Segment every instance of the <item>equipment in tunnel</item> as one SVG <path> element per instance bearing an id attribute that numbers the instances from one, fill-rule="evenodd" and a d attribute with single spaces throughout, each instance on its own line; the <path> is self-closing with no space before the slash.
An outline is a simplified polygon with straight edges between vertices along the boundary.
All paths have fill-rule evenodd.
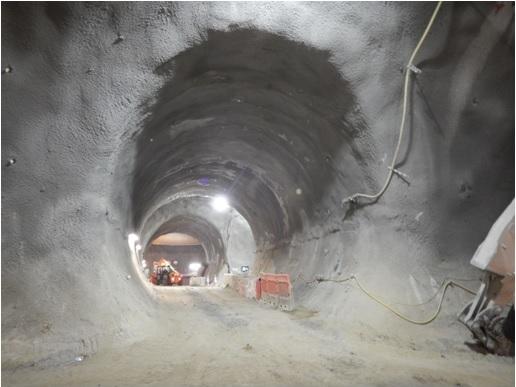
<path id="1" fill-rule="evenodd" d="M 196 238 L 190 235 L 177 232 L 172 233 L 163 234 L 152 240 L 145 250 L 142 263 L 145 262 L 142 266 L 143 270 L 148 265 L 150 270 L 146 270 L 146 275 L 150 282 L 155 285 L 171 286 L 174 285 L 189 285 L 193 277 L 193 283 L 205 283 L 204 275 L 208 268 L 208 263 L 205 251 L 201 242 Z"/>
<path id="2" fill-rule="evenodd" d="M 148 252 L 164 249 L 159 244 L 170 243 L 170 235 L 176 235 L 176 244 L 192 244 L 197 246 L 189 248 L 205 251 L 203 257 L 198 260 L 193 259 L 189 262 L 199 262 L 203 264 L 202 276 L 206 277 L 206 281 L 209 285 L 215 282 L 221 283 L 223 272 L 230 272 L 239 271 L 242 266 L 247 266 L 252 270 L 256 257 L 256 244 L 253 232 L 247 220 L 235 208 L 231 207 L 229 202 L 224 201 L 224 211 L 219 211 L 213 207 L 214 200 L 218 195 L 212 196 L 193 196 L 175 199 L 155 209 L 145 222 L 141 230 L 143 243 L 149 243 Z M 186 233 L 193 237 L 191 241 L 177 239 L 177 235 L 182 235 Z M 183 266 L 177 270 L 186 275 L 187 267 Z M 168 255 L 168 260 L 173 260 L 174 256 Z M 164 254 L 158 254 L 159 258 Z"/>
<path id="3" fill-rule="evenodd" d="M 163 258 L 161 258 L 158 260 L 153 262 L 153 269 L 150 275 L 149 280 L 153 285 L 166 286 L 183 285 L 183 276 L 175 268 L 171 263 Z"/>
<path id="4" fill-rule="evenodd" d="M 484 276 L 481 284 L 473 300 L 469 302 L 459 314 L 459 320 L 470 329 L 477 343 L 482 346 L 488 351 L 500 355 L 514 355 L 514 329 L 509 329 L 506 325 L 514 325 L 515 277 L 515 208 L 514 199 L 492 226 L 483 242 L 479 246 L 471 260 L 471 264 L 484 271 Z"/>

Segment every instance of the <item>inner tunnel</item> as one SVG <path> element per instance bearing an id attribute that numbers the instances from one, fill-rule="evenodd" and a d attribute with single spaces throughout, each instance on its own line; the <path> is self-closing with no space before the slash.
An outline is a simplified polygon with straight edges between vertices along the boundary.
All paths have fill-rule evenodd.
<path id="1" fill-rule="evenodd" d="M 514 304 L 514 6 L 512 2 L 193 2 L 78 2 L 32 3 L 3 2 L 2 25 L 2 376 L 9 386 L 171 385 L 328 386 L 514 386 L 514 329 L 506 334 Z M 487 250 L 504 261 L 504 266 L 474 264 Z"/>
<path id="2" fill-rule="evenodd" d="M 347 192 L 364 185 L 360 176 L 366 165 L 367 154 L 357 146 L 366 142 L 365 125 L 350 87 L 329 60 L 330 54 L 264 31 L 238 29 L 227 32 L 209 30 L 204 40 L 161 64 L 154 71 L 166 80 L 156 98 L 148 103 L 143 129 L 136 137 L 131 202 L 133 226 L 138 229 L 155 227 L 166 217 L 154 215 L 166 205 L 172 209 L 181 207 L 187 214 L 193 206 L 188 203 L 199 198 L 223 196 L 250 226 L 258 252 L 252 255 L 257 267 L 263 268 L 263 258 L 273 256 L 273 250 L 288 245 L 293 234 L 311 222 L 317 222 L 327 217 L 329 208 L 339 206 L 341 198 L 330 192 Z M 204 203 L 203 212 L 197 214 L 208 222 L 218 214 Z M 346 166 L 345 171 L 337 168 L 335 158 Z"/>

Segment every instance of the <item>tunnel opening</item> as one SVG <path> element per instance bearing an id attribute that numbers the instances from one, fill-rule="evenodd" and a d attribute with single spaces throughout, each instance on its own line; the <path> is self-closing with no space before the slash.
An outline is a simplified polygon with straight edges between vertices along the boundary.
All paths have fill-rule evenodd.
<path id="1" fill-rule="evenodd" d="M 144 247 L 138 265 L 143 272 L 146 278 L 156 285 L 160 283 L 152 273 L 162 272 L 155 265 L 167 267 L 169 272 L 177 271 L 181 276 L 181 280 L 177 279 L 176 285 L 207 286 L 222 285 L 224 274 L 246 272 L 255 268 L 256 252 L 256 244 L 253 232 L 247 220 L 227 201 L 221 208 L 220 195 L 211 197 L 199 196 L 177 199 L 158 208 L 146 221 L 141 229 L 141 242 Z M 191 268 L 189 264 L 201 265 L 197 268 Z M 167 281 L 171 284 L 175 281 Z"/>
<path id="2" fill-rule="evenodd" d="M 204 282 L 197 277 L 204 278 L 205 273 L 208 269 L 208 261 L 201 241 L 191 235 L 178 232 L 174 232 L 161 235 L 151 240 L 143 253 L 141 264 L 146 277 L 154 286 L 187 286 L 191 284 L 195 284 L 204 285 Z"/>
<path id="3" fill-rule="evenodd" d="M 332 208 L 340 205 L 339 189 L 346 192 L 371 183 L 362 179 L 362 171 L 366 167 L 371 141 L 350 85 L 332 63 L 330 53 L 294 41 L 282 35 L 254 29 L 237 28 L 226 31 L 209 30 L 199 42 L 158 66 L 154 72 L 165 80 L 159 92 L 145 107 L 147 117 L 136 139 L 131 196 L 132 227 L 141 228 L 159 208 L 170 203 L 188 202 L 192 198 L 225 196 L 248 223 L 255 241 L 257 254 L 254 265 L 243 264 L 238 266 L 257 270 L 272 269 L 289 255 L 288 249 L 293 235 L 327 220 Z M 347 165 L 346 169 L 338 168 L 339 164 Z"/>

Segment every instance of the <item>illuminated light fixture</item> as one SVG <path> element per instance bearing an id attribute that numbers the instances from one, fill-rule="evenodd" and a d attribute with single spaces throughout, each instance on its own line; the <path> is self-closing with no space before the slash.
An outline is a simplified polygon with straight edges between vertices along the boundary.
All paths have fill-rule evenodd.
<path id="1" fill-rule="evenodd" d="M 134 234 L 135 233 L 130 233 L 128 236 L 128 243 L 130 248 L 133 249 L 134 247 L 134 243 L 138 241 L 139 239 L 138 235 Z"/>
<path id="2" fill-rule="evenodd" d="M 141 244 L 138 243 L 135 247 L 136 251 L 140 251 L 142 248 Z"/>
<path id="3" fill-rule="evenodd" d="M 193 272 L 195 272 L 199 271 L 199 270 L 202 266 L 202 264 L 200 263 L 190 263 L 189 266 L 189 270 Z"/>
<path id="4" fill-rule="evenodd" d="M 217 196 L 215 197 L 214 197 L 211 203 L 213 209 L 218 212 L 224 212 L 228 210 L 229 208 L 229 204 L 228 199 L 224 196 Z"/>

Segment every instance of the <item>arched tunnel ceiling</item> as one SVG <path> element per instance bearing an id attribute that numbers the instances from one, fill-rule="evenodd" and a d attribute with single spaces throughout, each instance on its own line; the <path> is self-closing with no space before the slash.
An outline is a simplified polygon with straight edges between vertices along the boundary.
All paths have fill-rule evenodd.
<path id="1" fill-rule="evenodd" d="M 185 233 L 194 237 L 200 241 L 206 253 L 206 258 L 209 265 L 209 275 L 213 276 L 219 272 L 227 261 L 225 245 L 220 232 L 215 226 L 205 219 L 201 217 L 189 215 L 179 215 L 170 218 L 157 229 L 149 240 L 151 241 L 160 236 L 177 232 Z"/>
<path id="2" fill-rule="evenodd" d="M 300 229 L 299 210 L 311 216 L 325 193 L 325 186 L 336 180 L 344 188 L 360 185 L 357 176 L 363 165 L 363 151 L 357 149 L 355 138 L 366 136 L 366 128 L 350 86 L 330 62 L 330 54 L 269 32 L 246 29 L 237 29 L 227 32 L 210 30 L 202 41 L 156 68 L 156 73 L 168 79 L 155 99 L 150 103 L 143 131 L 138 135 L 132 199 L 135 225 L 139 225 L 152 206 L 162 202 L 175 193 L 193 191 L 207 195 L 226 194 L 235 207 L 247 218 L 257 237 L 277 241 Z M 337 172 L 332 166 L 334 154 L 343 148 L 349 149 L 345 168 Z"/>
<path id="3" fill-rule="evenodd" d="M 3 2 L 2 7 L 2 66 L 13 70 L 2 74 L 2 343 L 7 349 L 5 360 L 16 369 L 43 361 L 67 362 L 78 347 L 91 355 L 99 343 L 106 345 L 147 333 L 155 305 L 138 281 L 128 248 L 127 235 L 138 233 L 143 245 L 162 225 L 182 215 L 179 203 L 226 192 L 235 208 L 247 219 L 258 244 L 269 241 L 274 249 L 263 262 L 268 271 L 286 272 L 296 279 L 359 273 L 388 299 L 414 298 L 410 278 L 416 278 L 422 294 L 432 294 L 434 282 L 446 276 L 475 277 L 468 261 L 496 218 L 514 196 L 514 9 L 512 4 L 446 2 L 415 63 L 423 71 L 413 79 L 406 133 L 398 166 L 409 178 L 407 183 L 396 176 L 379 202 L 353 212 L 339 207 L 341 199 L 359 190 L 369 192 L 383 183 L 396 140 L 404 66 L 432 12 L 433 5 L 425 2 L 252 2 L 142 2 L 21 4 Z M 295 283 L 296 303 L 342 321 L 366 321 L 381 332 L 401 325 L 342 287 L 309 288 L 301 279 Z M 456 298 L 443 310 L 442 327 L 453 320 L 462 299 Z M 222 251 L 219 235 L 213 238 L 213 251 Z M 209 225 L 197 232 L 212 236 Z M 197 214 L 200 224 L 207 221 L 206 214 Z M 7 167 L 7 157 L 17 161 Z"/>
<path id="4" fill-rule="evenodd" d="M 171 233 L 184 233 L 196 238 L 204 247 L 209 261 L 213 264 L 209 272 L 218 274 L 225 264 L 235 267 L 239 267 L 246 264 L 250 266 L 255 258 L 256 248 L 255 237 L 249 224 L 244 217 L 233 208 L 229 208 L 223 212 L 219 212 L 212 208 L 211 198 L 203 197 L 187 197 L 174 200 L 163 205 L 155 210 L 138 231 L 142 245 L 146 246 L 159 237 Z"/>
<path id="5" fill-rule="evenodd" d="M 158 245 L 179 246 L 189 246 L 198 245 L 201 243 L 198 239 L 187 234 L 176 232 L 163 234 L 151 241 L 151 245 Z"/>

